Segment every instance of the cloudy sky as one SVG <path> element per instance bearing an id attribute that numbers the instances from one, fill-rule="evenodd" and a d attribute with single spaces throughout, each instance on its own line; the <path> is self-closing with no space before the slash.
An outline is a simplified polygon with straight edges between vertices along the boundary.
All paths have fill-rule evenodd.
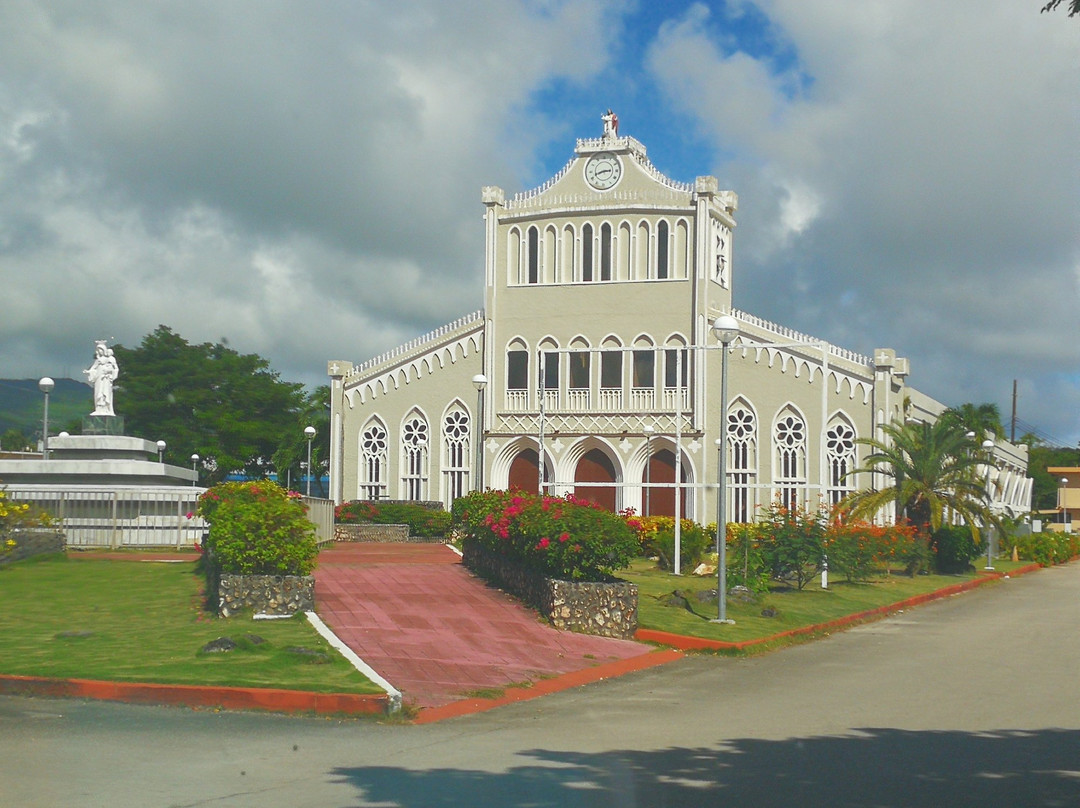
<path id="1" fill-rule="evenodd" d="M 322 384 L 327 359 L 363 360 L 480 307 L 482 275 L 481 185 L 500 185 L 510 193 L 543 183 L 571 157 L 575 138 L 599 136 L 606 107 L 620 114 L 620 131 L 644 141 L 654 164 L 677 181 L 711 173 L 741 197 L 735 246 L 735 296 L 739 308 L 864 353 L 885 345 L 912 359 L 913 384 L 947 404 L 994 401 L 1008 417 L 1013 378 L 1019 380 L 1019 417 L 1055 439 L 1075 446 L 1080 434 L 1080 22 L 1062 12 L 1039 14 L 1042 0 L 777 0 L 714 2 L 587 0 L 225 0 L 61 2 L 0 1 L 0 377 L 81 376 L 97 337 L 132 346 L 161 323 L 193 342 L 225 340 L 240 352 L 261 354 L 288 380 Z"/>

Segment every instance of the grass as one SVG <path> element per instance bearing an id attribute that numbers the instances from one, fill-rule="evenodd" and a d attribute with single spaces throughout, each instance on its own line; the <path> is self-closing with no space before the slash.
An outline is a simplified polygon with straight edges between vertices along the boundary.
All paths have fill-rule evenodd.
<path id="1" fill-rule="evenodd" d="M 639 585 L 639 627 L 733 643 L 761 639 L 786 631 L 820 624 L 938 590 L 977 577 L 977 573 L 962 575 L 879 576 L 871 582 L 850 583 L 831 576 L 828 590 L 821 589 L 819 580 L 812 581 L 801 592 L 791 588 L 778 588 L 758 596 L 754 603 L 743 603 L 729 596 L 726 611 L 727 617 L 735 621 L 733 626 L 708 622 L 718 616 L 716 600 L 705 604 L 689 597 L 691 609 L 663 605 L 659 598 L 676 590 L 691 594 L 716 588 L 716 577 L 678 576 L 657 569 L 654 561 L 638 559 L 630 568 L 619 573 L 619 577 Z M 995 567 L 1001 573 L 1023 565 L 995 559 Z M 776 616 L 764 617 L 762 613 L 766 609 L 773 610 Z"/>
<path id="2" fill-rule="evenodd" d="M 286 620 L 254 621 L 249 617 L 216 618 L 202 609 L 203 576 L 195 573 L 195 562 L 161 563 L 70 558 L 60 554 L 33 558 L 0 568 L 0 597 L 6 608 L 0 612 L 0 674 L 173 684 L 280 688 L 315 692 L 379 693 L 383 692 L 348 663 L 321 638 L 302 615 Z M 230 637 L 238 647 L 225 653 L 202 653 L 203 646 L 220 637 Z"/>

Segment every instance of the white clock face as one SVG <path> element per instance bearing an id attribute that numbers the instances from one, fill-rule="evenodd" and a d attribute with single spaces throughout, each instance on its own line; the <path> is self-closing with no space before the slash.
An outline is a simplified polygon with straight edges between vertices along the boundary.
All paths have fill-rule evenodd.
<path id="1" fill-rule="evenodd" d="M 601 152 L 592 156 L 585 165 L 585 179 L 592 187 L 598 190 L 606 190 L 611 188 L 620 180 L 622 169 L 621 164 L 617 156 L 609 152 Z"/>

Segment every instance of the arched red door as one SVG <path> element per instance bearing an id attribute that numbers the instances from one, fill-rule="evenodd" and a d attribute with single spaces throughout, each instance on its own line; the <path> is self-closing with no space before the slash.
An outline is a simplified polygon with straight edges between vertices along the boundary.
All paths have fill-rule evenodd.
<path id="1" fill-rule="evenodd" d="M 534 494 L 538 493 L 539 487 L 539 472 L 538 451 L 531 449 L 524 449 L 512 461 L 509 473 L 508 487 L 511 491 L 515 489 Z"/>
<path id="2" fill-rule="evenodd" d="M 649 497 L 649 515 L 674 517 L 675 511 L 675 491 L 674 487 L 675 477 L 675 454 L 669 450 L 661 450 L 652 455 L 649 462 L 649 481 L 652 485 Z M 686 514 L 686 490 L 684 486 L 680 491 L 680 514 L 685 518 Z M 681 481 L 685 483 L 685 472 Z"/>
<path id="3" fill-rule="evenodd" d="M 575 483 L 608 483 L 612 485 L 575 485 L 575 497 L 595 503 L 608 510 L 616 511 L 615 469 L 610 459 L 600 449 L 593 449 L 580 459 L 575 472 Z"/>

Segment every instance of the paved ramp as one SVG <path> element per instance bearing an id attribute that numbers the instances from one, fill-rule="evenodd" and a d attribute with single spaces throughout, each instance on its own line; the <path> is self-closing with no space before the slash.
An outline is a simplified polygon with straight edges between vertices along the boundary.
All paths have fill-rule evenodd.
<path id="1" fill-rule="evenodd" d="M 337 544 L 321 551 L 316 572 L 316 610 L 325 623 L 370 666 L 403 693 L 405 702 L 419 708 L 437 707 L 478 694 L 497 691 L 648 654 L 652 647 L 632 641 L 589 636 L 552 629 L 535 613 L 467 571 L 454 551 L 442 544 L 355 544 Z"/>

